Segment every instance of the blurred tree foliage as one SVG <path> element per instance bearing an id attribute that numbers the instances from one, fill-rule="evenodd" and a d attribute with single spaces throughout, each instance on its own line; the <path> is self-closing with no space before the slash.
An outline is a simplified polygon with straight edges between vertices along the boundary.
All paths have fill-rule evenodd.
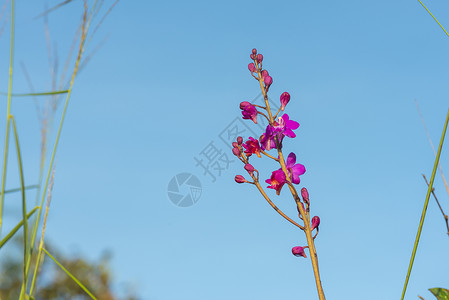
<path id="1" fill-rule="evenodd" d="M 84 285 L 88 288 L 97 299 L 106 300 L 118 300 L 119 298 L 115 295 L 111 288 L 112 282 L 112 274 L 109 266 L 111 257 L 110 253 L 105 252 L 97 262 L 91 262 L 84 258 L 79 256 L 73 257 L 64 256 L 52 246 L 46 245 L 46 249 L 71 273 Z M 43 255 L 44 258 L 39 269 L 39 273 L 37 279 L 37 288 L 34 296 L 35 300 L 91 299 L 56 263 L 47 256 Z M 21 238 L 15 238 L 13 248 L 7 253 L 3 253 L 0 265 L 0 300 L 14 300 L 18 299 L 22 282 L 23 262 L 23 252 L 22 247 L 23 243 Z M 137 296 L 131 291 L 128 291 L 128 295 L 119 299 L 128 300 L 138 300 Z"/>

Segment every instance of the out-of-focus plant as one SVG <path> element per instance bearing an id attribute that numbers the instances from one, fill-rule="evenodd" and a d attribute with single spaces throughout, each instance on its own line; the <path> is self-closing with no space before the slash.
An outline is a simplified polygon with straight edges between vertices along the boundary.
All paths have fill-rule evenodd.
<path id="1" fill-rule="evenodd" d="M 36 294 L 37 278 L 40 265 L 44 257 L 51 259 L 58 267 L 86 293 L 95 300 L 95 297 L 83 283 L 70 272 L 45 246 L 44 238 L 47 218 L 50 206 L 51 192 L 54 180 L 54 167 L 55 157 L 75 80 L 80 70 L 91 57 L 85 55 L 86 47 L 108 14 L 118 1 L 114 2 L 99 21 L 94 20 L 99 16 L 104 0 L 94 0 L 91 5 L 86 1 L 82 2 L 82 9 L 81 20 L 61 76 L 57 82 L 57 58 L 52 66 L 52 90 L 41 92 L 21 93 L 13 93 L 12 86 L 14 66 L 15 10 L 15 0 L 10 0 L 10 40 L 8 92 L 0 94 L 6 97 L 6 113 L 5 140 L 0 189 L 0 251 L 20 229 L 23 235 L 23 257 L 20 269 L 22 274 L 20 288 L 19 299 L 33 299 Z M 39 108 L 39 99 L 36 103 L 41 122 L 41 156 L 39 181 L 37 185 L 26 186 L 25 182 L 18 130 L 15 119 L 12 105 L 14 97 L 31 97 L 40 99 L 50 97 L 49 105 L 40 113 Z M 4 235 L 1 234 L 4 217 L 4 205 L 7 194 L 17 191 L 21 191 L 22 219 L 11 230 Z M 8 164 L 8 157 L 12 151 L 10 143 L 14 144 L 19 172 L 20 188 L 16 189 L 6 190 L 6 184 Z M 48 148 L 47 142 L 48 131 L 58 104 L 62 99 L 59 97 L 64 97 L 62 113 L 57 130 L 54 144 Z M 27 205 L 25 189 L 37 188 L 35 205 L 31 210 Z M 37 17 L 46 19 L 48 14 L 73 1 L 63 1 L 42 13 Z M 52 149 L 49 162 L 46 162 L 47 148 Z M 25 68 L 23 68 L 26 78 L 30 81 Z M 48 31 L 46 26 L 46 34 L 48 38 Z M 65 78 L 67 73 L 72 75 Z M 41 227 L 40 238 L 38 232 Z M 44 167 L 47 163 L 46 173 Z M 72 68 L 71 72 L 67 71 Z"/>
<path id="2" fill-rule="evenodd" d="M 133 290 L 129 288 L 126 296 L 119 298 L 114 292 L 111 287 L 113 279 L 113 275 L 110 269 L 111 254 L 108 252 L 104 252 L 98 261 L 91 261 L 86 259 L 79 255 L 74 255 L 68 256 L 59 251 L 53 245 L 46 245 L 50 252 L 57 257 L 59 262 L 75 276 L 81 282 L 85 285 L 91 287 L 93 293 L 98 299 L 111 300 L 117 299 L 130 300 L 138 299 Z M 69 277 L 65 273 L 61 268 L 52 261 L 47 259 L 40 266 L 39 271 L 41 278 L 37 283 L 36 292 L 34 296 L 35 299 L 57 300 L 58 299 L 86 299 L 86 292 L 74 281 Z M 23 236 L 19 236 L 12 240 L 12 246 L 6 255 L 2 256 L 2 260 L 0 264 L 0 300 L 18 299 L 22 282 L 22 273 L 21 271 L 23 262 L 21 258 L 17 253 L 23 243 Z M 32 267 L 36 261 L 32 261 Z"/>

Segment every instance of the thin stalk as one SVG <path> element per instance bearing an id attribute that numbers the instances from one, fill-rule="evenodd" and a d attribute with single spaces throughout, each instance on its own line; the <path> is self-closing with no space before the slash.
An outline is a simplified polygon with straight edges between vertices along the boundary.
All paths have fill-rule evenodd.
<path id="1" fill-rule="evenodd" d="M 0 250 L 4 245 L 5 243 L 9 241 L 20 228 L 23 224 L 23 218 L 1 241 L 0 239 Z M 31 210 L 27 215 L 27 219 L 29 219 L 39 207 L 37 206 Z"/>
<path id="2" fill-rule="evenodd" d="M 15 93 L 10 95 L 12 98 L 13 97 L 20 97 L 39 96 L 44 96 L 53 95 L 64 94 L 68 93 L 68 90 L 62 90 L 58 91 L 43 92 L 33 93 Z M 9 95 L 9 94 L 8 93 L 0 92 L 0 95 Z"/>
<path id="3" fill-rule="evenodd" d="M 449 217 L 444 213 L 443 209 L 438 200 L 434 191 L 434 187 L 432 190 L 432 194 L 443 216 L 443 217 L 445 220 L 447 231 L 448 236 L 449 234 L 449 223 L 448 221 Z M 429 186 L 429 184 L 425 175 L 423 173 L 422 175 L 427 185 Z"/>
<path id="4" fill-rule="evenodd" d="M 25 190 L 24 176 L 23 171 L 23 166 L 22 162 L 18 136 L 15 120 L 13 116 L 11 116 L 12 124 L 14 132 L 15 141 L 16 145 L 18 162 L 20 178 L 21 185 L 22 203 L 23 228 L 24 242 L 24 253 L 23 276 L 23 284 L 26 288 L 27 282 L 27 268 L 26 270 L 28 255 L 28 247 L 29 249 L 28 240 L 28 222 L 26 205 Z"/>
<path id="5" fill-rule="evenodd" d="M 9 68 L 8 91 L 7 103 L 6 118 L 7 116 L 6 126 L 5 143 L 3 164 L 2 177 L 1 191 L 0 200 L 0 237 L 1 235 L 2 221 L 3 213 L 6 178 L 7 163 L 9 143 L 10 118 L 11 104 L 12 83 L 13 65 L 13 61 L 14 39 L 14 9 L 15 1 L 11 0 L 11 20 L 10 47 Z"/>
<path id="6" fill-rule="evenodd" d="M 44 217 L 42 233 L 40 242 L 39 247 L 37 258 L 30 289 L 29 295 L 33 296 L 33 292 L 37 276 L 37 273 L 39 268 L 39 264 L 41 257 L 44 243 L 44 239 L 45 235 L 47 218 L 50 205 L 52 192 L 54 183 L 54 174 L 55 170 L 53 168 L 53 170 L 49 186 L 49 189 L 47 195 L 47 201 L 45 213 Z"/>
<path id="7" fill-rule="evenodd" d="M 73 280 L 89 295 L 92 299 L 96 300 L 96 298 L 80 281 L 73 275 L 58 261 L 44 248 L 43 249 L 43 250 L 61 269 Z"/>
<path id="8" fill-rule="evenodd" d="M 422 0 L 418 0 L 420 3 L 432 17 L 437 23 L 446 34 L 448 37 L 449 35 L 449 34 L 436 18 L 430 11 L 421 1 Z"/>
<path id="9" fill-rule="evenodd" d="M 447 116 L 443 130 L 437 154 L 435 160 L 430 182 L 428 188 L 424 205 L 419 225 L 418 230 L 415 241 L 411 257 L 403 290 L 401 300 L 405 299 L 404 298 L 408 283 L 415 257 L 422 229 L 426 213 L 428 204 L 432 190 L 435 177 L 438 166 L 439 161 L 442 148 L 446 132 L 449 120 L 449 109 L 447 115 Z"/>
<path id="10" fill-rule="evenodd" d="M 290 190 L 296 203 L 301 215 L 304 222 L 305 228 L 304 230 L 309 248 L 316 284 L 319 297 L 320 300 L 324 300 L 325 298 L 324 292 L 320 278 L 318 262 L 317 254 L 311 229 L 309 216 L 304 210 L 299 199 L 296 189 L 290 184 L 288 184 Z M 276 138 L 276 143 L 278 151 L 281 167 L 285 174 L 288 179 L 288 173 L 278 139 Z"/>
<path id="11" fill-rule="evenodd" d="M 5 194 L 21 191 L 21 188 L 15 188 L 13 189 L 5 190 Z M 25 190 L 30 189 L 38 188 L 40 186 L 38 185 L 30 185 L 28 186 L 24 186 Z"/>
<path id="12" fill-rule="evenodd" d="M 434 155 L 436 155 L 436 151 L 431 138 L 422 114 L 419 107 L 418 103 L 415 99 L 415 103 L 422 122 L 427 136 L 432 149 L 434 153 Z M 444 185 L 446 189 L 447 194 L 449 195 L 449 187 L 445 177 L 444 174 L 443 170 L 441 166 L 441 163 L 439 163 L 438 168 L 441 177 L 442 177 Z M 448 233 L 449 235 L 449 231 L 448 229 Z"/>
<path id="13" fill-rule="evenodd" d="M 277 207 L 271 200 L 265 192 L 258 181 L 256 179 L 254 175 L 252 175 L 252 176 L 255 181 L 254 183 L 262 195 L 271 206 L 277 212 L 284 218 L 291 223 L 301 229 L 304 230 L 304 227 L 299 224 L 290 218 Z"/>

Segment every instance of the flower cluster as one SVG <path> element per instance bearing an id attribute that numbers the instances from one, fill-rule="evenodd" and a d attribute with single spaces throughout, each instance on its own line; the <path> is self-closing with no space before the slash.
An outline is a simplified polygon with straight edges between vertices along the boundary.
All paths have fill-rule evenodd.
<path id="1" fill-rule="evenodd" d="M 259 117 L 266 118 L 268 124 L 265 130 L 258 138 L 254 137 L 250 137 L 245 142 L 241 136 L 233 144 L 232 153 L 240 159 L 244 165 L 244 168 L 252 179 L 247 179 L 242 175 L 236 175 L 234 180 L 238 183 L 248 183 L 256 185 L 261 192 L 262 188 L 259 181 L 259 173 L 249 161 L 253 154 L 260 158 L 264 155 L 279 163 L 281 167 L 271 172 L 271 177 L 265 180 L 268 189 L 273 189 L 278 196 L 284 186 L 288 185 L 290 190 L 297 205 L 300 219 L 304 222 L 304 226 L 300 225 L 286 216 L 276 207 L 265 193 L 261 193 L 271 205 L 285 218 L 303 230 L 309 232 L 308 239 L 309 246 L 297 246 L 292 249 L 292 253 L 296 256 L 308 257 L 303 250 L 310 247 L 311 232 L 316 229 L 316 233 L 313 240 L 318 233 L 318 227 L 320 223 L 319 217 L 315 216 L 310 221 L 309 212 L 310 203 L 307 188 L 302 188 L 300 198 L 294 186 L 300 184 L 300 176 L 306 172 L 305 166 L 296 162 L 297 158 L 295 153 L 291 152 L 285 161 L 282 152 L 284 137 L 293 138 L 297 137 L 294 131 L 299 128 L 299 123 L 291 119 L 287 113 L 283 113 L 291 98 L 289 92 L 283 92 L 280 96 L 280 108 L 274 115 L 270 108 L 267 94 L 273 82 L 273 78 L 269 74 L 267 70 L 262 67 L 263 55 L 253 49 L 250 55 L 252 62 L 248 64 L 248 69 L 253 77 L 259 82 L 265 102 L 265 106 L 261 106 L 245 101 L 240 103 L 241 112 L 243 119 L 252 120 L 256 125 Z M 277 150 L 277 155 L 272 155 L 268 153 L 271 150 Z"/>

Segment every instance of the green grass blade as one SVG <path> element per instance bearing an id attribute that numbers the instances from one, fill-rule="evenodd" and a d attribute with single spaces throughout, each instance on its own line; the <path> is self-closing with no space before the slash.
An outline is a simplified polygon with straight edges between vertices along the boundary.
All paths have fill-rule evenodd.
<path id="1" fill-rule="evenodd" d="M 9 241 L 20 228 L 23 224 L 23 218 L 1 241 L 0 239 L 0 249 Z M 27 215 L 27 219 L 29 219 L 36 211 L 39 207 L 40 206 L 37 206 L 31 210 Z"/>
<path id="2" fill-rule="evenodd" d="M 89 295 L 92 299 L 96 300 L 95 296 L 80 282 L 77 278 L 73 275 L 61 264 L 44 248 L 43 249 L 43 250 L 58 266 L 73 280 Z"/>
<path id="3" fill-rule="evenodd" d="M 17 192 L 21 191 L 21 188 L 15 188 L 13 189 L 5 190 L 4 192 L 5 194 Z M 40 186 L 38 185 L 29 185 L 24 187 L 26 189 L 24 190 L 37 188 Z"/>
<path id="4" fill-rule="evenodd" d="M 401 298 L 403 300 L 404 298 L 408 283 L 415 257 L 422 229 L 425 217 L 430 196 L 432 190 L 435 177 L 439 162 L 439 160 L 443 144 L 447 128 L 449 120 L 449 109 L 447 115 L 440 142 L 433 169 L 430 182 L 429 184 L 425 201 L 421 217 L 418 230 L 415 241 L 413 249 L 405 282 Z"/>
<path id="5" fill-rule="evenodd" d="M 15 7 L 15 1 L 11 0 L 11 19 L 10 42 L 10 55 L 9 59 L 8 94 L 7 101 L 6 120 L 7 118 L 6 125 L 5 143 L 2 176 L 1 192 L 0 199 L 0 238 L 1 236 L 2 221 L 3 215 L 4 199 L 4 195 L 6 179 L 7 160 L 8 154 L 8 150 L 10 123 L 11 98 L 12 88 L 13 61 L 14 45 L 14 33 L 15 13 L 14 15 Z"/>
<path id="6" fill-rule="evenodd" d="M 437 23 L 446 34 L 448 37 L 449 35 L 449 34 L 441 24 L 436 18 L 430 11 L 421 1 L 422 0 L 418 0 L 420 3 L 432 17 Z"/>
<path id="7" fill-rule="evenodd" d="M 69 90 L 63 90 L 59 91 L 42 92 L 38 93 L 11 93 L 11 97 L 17 97 L 42 96 L 54 95 L 61 94 L 65 94 L 69 92 Z M 0 95 L 9 95 L 8 93 L 0 92 Z"/>
<path id="8" fill-rule="evenodd" d="M 23 166 L 21 157 L 21 153 L 19 144 L 19 140 L 15 120 L 13 116 L 11 116 L 12 123 L 15 141 L 18 161 L 20 180 L 21 185 L 22 203 L 23 232 L 24 240 L 24 253 L 23 276 L 23 282 L 24 286 L 27 286 L 27 269 L 26 267 L 29 253 L 28 252 L 29 245 L 28 244 L 28 222 L 26 204 L 25 187 L 23 170 Z"/>

